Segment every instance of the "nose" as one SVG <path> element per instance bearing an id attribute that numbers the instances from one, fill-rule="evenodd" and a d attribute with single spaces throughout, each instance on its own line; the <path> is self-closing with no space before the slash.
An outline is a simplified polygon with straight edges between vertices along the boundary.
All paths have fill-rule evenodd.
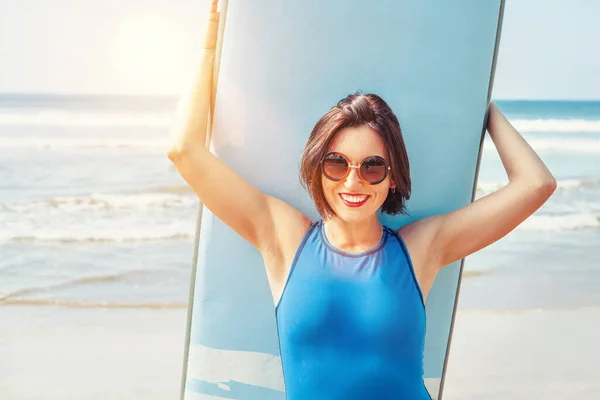
<path id="1" fill-rule="evenodd" d="M 349 191 L 353 191 L 359 189 L 362 184 L 362 182 L 359 176 L 358 172 L 358 168 L 354 167 L 351 167 L 348 176 L 345 178 L 344 185 Z"/>

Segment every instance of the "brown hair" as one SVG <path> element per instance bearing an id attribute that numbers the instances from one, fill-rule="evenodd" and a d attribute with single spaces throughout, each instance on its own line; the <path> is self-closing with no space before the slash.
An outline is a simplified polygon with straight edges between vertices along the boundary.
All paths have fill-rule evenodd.
<path id="1" fill-rule="evenodd" d="M 321 162 L 327 151 L 328 147 L 336 133 L 347 127 L 354 127 L 367 126 L 379 134 L 383 140 L 389 154 L 391 171 L 391 178 L 396 185 L 395 193 L 389 191 L 388 195 L 381 208 L 382 212 L 393 215 L 400 213 L 406 214 L 405 201 L 410 198 L 411 190 L 410 170 L 408 158 L 399 122 L 397 118 L 387 103 L 380 96 L 373 94 L 363 94 L 359 92 L 348 96 L 340 101 L 325 114 L 315 125 L 306 144 L 302 157 L 300 179 L 304 188 L 308 190 L 320 215 L 326 219 L 336 215 L 324 196 L 321 180 Z"/>

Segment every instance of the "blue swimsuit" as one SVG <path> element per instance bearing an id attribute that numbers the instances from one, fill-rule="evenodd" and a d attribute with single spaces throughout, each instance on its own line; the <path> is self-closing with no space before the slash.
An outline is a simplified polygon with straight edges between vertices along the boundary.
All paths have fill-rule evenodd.
<path id="1" fill-rule="evenodd" d="M 426 318 L 422 294 L 417 283 L 409 256 L 401 236 L 386 226 L 381 241 L 375 248 L 361 253 L 347 253 L 336 248 L 326 239 L 322 220 L 312 224 L 306 233 L 297 251 L 280 301 L 276 308 L 277 327 L 287 396 L 287 400 L 388 399 L 422 400 L 431 399 L 423 383 L 423 356 Z"/>

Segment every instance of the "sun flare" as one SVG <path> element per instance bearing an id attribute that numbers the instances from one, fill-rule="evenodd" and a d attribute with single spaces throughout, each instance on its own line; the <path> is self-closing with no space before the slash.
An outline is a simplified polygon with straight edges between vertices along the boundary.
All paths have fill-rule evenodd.
<path id="1" fill-rule="evenodd" d="M 172 92 L 180 86 L 182 77 L 189 68 L 189 52 L 186 45 L 189 39 L 175 23 L 156 15 L 145 15 L 127 18 L 121 21 L 116 30 L 111 47 L 110 62 L 116 73 L 127 87 L 131 90 L 142 93 L 163 93 Z"/>

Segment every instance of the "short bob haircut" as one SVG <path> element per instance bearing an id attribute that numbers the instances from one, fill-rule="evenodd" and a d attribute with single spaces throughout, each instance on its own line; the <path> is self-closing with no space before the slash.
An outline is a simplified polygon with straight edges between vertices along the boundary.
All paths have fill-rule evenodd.
<path id="1" fill-rule="evenodd" d="M 340 131 L 349 127 L 367 126 L 380 135 L 383 140 L 388 153 L 391 170 L 391 179 L 397 184 L 395 193 L 390 190 L 386 199 L 381 207 L 381 212 L 393 215 L 401 213 L 407 215 L 405 203 L 411 196 L 411 186 L 409 162 L 399 122 L 397 118 L 389 106 L 382 98 L 375 94 L 365 94 L 358 92 L 348 96 L 340 101 L 325 114 L 315 125 L 306 144 L 302 157 L 300 179 L 303 187 L 307 189 L 315 204 L 318 212 L 325 220 L 334 217 L 335 213 L 324 197 L 322 185 L 321 163 L 334 136 Z"/>

